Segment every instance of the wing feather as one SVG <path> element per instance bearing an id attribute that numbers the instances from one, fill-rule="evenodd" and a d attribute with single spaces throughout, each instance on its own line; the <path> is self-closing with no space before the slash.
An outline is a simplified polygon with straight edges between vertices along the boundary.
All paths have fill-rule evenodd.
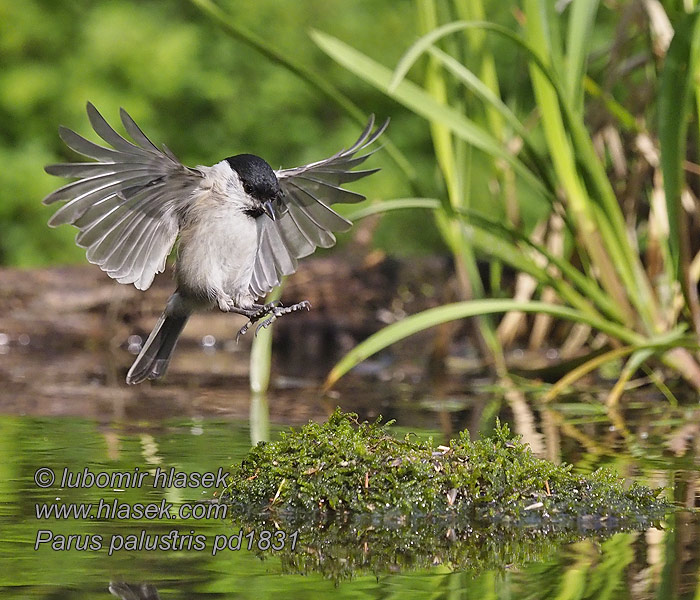
<path id="1" fill-rule="evenodd" d="M 313 253 L 316 247 L 303 233 L 296 224 L 294 218 L 283 216 L 274 222 L 263 221 L 267 227 L 273 227 L 278 230 L 283 242 L 289 251 L 291 255 L 297 258 L 303 258 Z"/>
<path id="2" fill-rule="evenodd" d="M 356 155 L 375 142 L 388 126 L 388 120 L 373 132 L 375 122 L 373 114 L 356 142 L 346 150 L 342 150 L 328 158 L 304 166 L 275 171 L 283 193 L 281 200 L 275 203 L 275 221 L 263 216 L 259 220 L 258 249 L 250 287 L 251 292 L 259 297 L 267 293 L 280 283 L 281 278 L 294 272 L 297 267 L 297 260 L 314 252 L 317 247 L 329 247 L 335 244 L 334 232 L 346 231 L 353 224 L 329 207 L 336 202 L 352 203 L 364 200 L 364 196 L 346 189 L 342 185 L 375 173 L 378 169 L 352 170 L 375 152 Z"/>
<path id="3" fill-rule="evenodd" d="M 298 263 L 296 258 L 289 250 L 278 228 L 270 226 L 267 230 L 269 238 L 269 248 L 274 259 L 277 272 L 284 276 L 292 274 L 296 271 Z"/>
<path id="4" fill-rule="evenodd" d="M 316 195 L 310 189 L 290 183 L 290 186 L 294 188 L 293 195 L 296 201 L 295 206 L 299 207 L 314 223 L 317 227 L 326 231 L 346 231 L 351 227 L 352 223 L 331 209 Z"/>
<path id="5" fill-rule="evenodd" d="M 302 205 L 294 204 L 289 207 L 289 214 L 294 221 L 296 225 L 305 237 L 316 247 L 328 248 L 335 244 L 335 238 L 332 233 L 327 231 L 320 227 L 310 218 Z"/>
<path id="6" fill-rule="evenodd" d="M 273 286 L 276 279 L 276 265 L 274 259 L 271 261 L 261 261 L 261 275 L 260 282 L 266 287 Z M 269 240 L 269 235 L 264 235 L 260 241 L 260 251 L 269 256 L 274 256 Z"/>
<path id="7" fill-rule="evenodd" d="M 186 167 L 166 148 L 159 150 L 143 132 L 125 110 L 120 109 L 121 121 L 131 141 L 116 132 L 92 104 L 87 103 L 87 114 L 93 129 L 110 147 L 101 146 L 64 127 L 59 128 L 59 135 L 70 149 L 97 162 L 62 163 L 46 166 L 48 174 L 78 178 L 48 195 L 43 202 L 49 204 L 59 201 L 65 201 L 48 222 L 51 227 L 70 223 L 79 229 L 75 242 L 85 248 L 88 260 L 96 264 L 111 277 L 122 283 L 133 283 L 138 289 L 147 289 L 157 273 L 164 271 L 166 259 L 176 240 L 179 214 L 185 209 L 194 189 L 200 184 L 202 172 Z"/>
<path id="8" fill-rule="evenodd" d="M 143 164 L 138 162 L 124 162 L 122 163 L 64 163 L 49 165 L 45 166 L 45 171 L 51 175 L 63 177 L 79 177 L 83 178 L 115 174 L 126 171 L 137 170 L 143 168 Z"/>
<path id="9" fill-rule="evenodd" d="M 107 196 L 112 195 L 111 190 L 119 190 L 127 187 L 145 185 L 154 179 L 147 169 L 137 169 L 122 173 L 102 175 L 85 178 L 61 187 L 46 197 L 44 203 L 49 204 L 62 200 L 77 199 L 85 193 L 101 191 Z"/>
<path id="10" fill-rule="evenodd" d="M 138 155 L 143 152 L 143 149 L 129 142 L 115 131 L 107 122 L 97 110 L 92 103 L 87 103 L 87 112 L 90 123 L 97 134 L 106 142 L 119 151 Z"/>
<path id="11" fill-rule="evenodd" d="M 146 150 L 150 150 L 157 154 L 160 152 L 158 149 L 144 133 L 127 112 L 122 108 L 120 108 L 120 116 L 122 123 L 130 137 L 141 147 Z"/>

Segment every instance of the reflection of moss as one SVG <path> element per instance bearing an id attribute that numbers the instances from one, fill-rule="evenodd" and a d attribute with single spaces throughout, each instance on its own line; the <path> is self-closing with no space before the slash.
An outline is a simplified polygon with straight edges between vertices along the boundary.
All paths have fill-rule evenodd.
<path id="1" fill-rule="evenodd" d="M 570 466 L 558 466 L 534 457 L 529 448 L 510 436 L 507 426 L 498 427 L 493 437 L 472 442 L 466 432 L 447 446 L 436 447 L 410 438 L 396 439 L 379 423 L 357 423 L 356 416 L 336 411 L 326 424 L 311 424 L 283 435 L 278 442 L 257 445 L 234 472 L 224 497 L 240 518 L 254 526 L 263 523 L 301 530 L 296 552 L 285 552 L 284 562 L 290 569 L 305 571 L 318 566 L 337 577 L 356 568 L 378 570 L 394 565 L 420 567 L 439 561 L 478 569 L 524 561 L 553 550 L 553 543 L 576 539 L 587 533 L 643 528 L 662 517 L 669 507 L 655 492 L 635 484 L 628 490 L 623 489 L 622 480 L 609 471 L 600 470 L 587 477 L 573 474 Z"/>
<path id="2" fill-rule="evenodd" d="M 299 542 L 293 551 L 286 545 L 281 552 L 269 553 L 281 558 L 283 571 L 290 573 L 303 573 L 320 572 L 337 580 L 366 572 L 373 573 L 425 569 L 442 564 L 456 570 L 468 570 L 475 573 L 550 559 L 563 544 L 580 540 L 588 535 L 571 529 L 559 530 L 547 527 L 490 527 L 484 523 L 469 525 L 450 517 L 438 519 L 433 517 L 410 521 L 390 517 L 383 519 L 351 518 L 346 521 L 335 519 L 322 525 L 297 524 Z M 607 537 L 612 531 L 596 531 L 596 537 Z M 274 523 L 267 521 L 257 525 L 271 529 Z M 287 532 L 292 525 L 286 523 L 282 526 Z M 256 552 L 262 556 L 266 553 Z"/>

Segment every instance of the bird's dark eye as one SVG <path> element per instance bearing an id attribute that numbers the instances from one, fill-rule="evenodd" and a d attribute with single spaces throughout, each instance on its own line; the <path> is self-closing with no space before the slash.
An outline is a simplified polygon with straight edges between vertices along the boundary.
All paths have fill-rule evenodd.
<path id="1" fill-rule="evenodd" d="M 253 187 L 248 183 L 244 183 L 243 186 L 244 191 L 249 194 L 251 194 L 253 190 Z"/>

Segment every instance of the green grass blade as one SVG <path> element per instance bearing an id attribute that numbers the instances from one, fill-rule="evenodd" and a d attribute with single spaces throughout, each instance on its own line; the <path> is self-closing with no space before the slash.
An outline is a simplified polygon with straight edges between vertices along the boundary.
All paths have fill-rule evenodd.
<path id="1" fill-rule="evenodd" d="M 630 345 L 638 345 L 644 342 L 643 338 L 629 329 L 571 308 L 540 302 L 527 302 L 499 299 L 486 299 L 449 304 L 427 310 L 385 327 L 362 342 L 345 355 L 333 368 L 326 379 L 325 388 L 329 388 L 350 370 L 365 359 L 395 343 L 419 332 L 442 323 L 482 315 L 518 311 L 530 313 L 542 313 L 558 318 L 586 324 L 599 331 Z"/>
<path id="2" fill-rule="evenodd" d="M 494 109 L 503 117 L 518 135 L 527 141 L 528 135 L 527 131 L 520 121 L 505 103 L 469 69 L 453 57 L 435 47 L 430 47 L 428 50 L 431 55 L 440 61 L 443 65 L 448 70 L 476 95 L 481 98 L 485 105 Z"/>
<path id="3" fill-rule="evenodd" d="M 453 255 L 462 299 L 474 299 L 483 298 L 485 293 L 472 245 L 466 238 L 459 222 L 451 216 L 454 209 L 469 206 L 471 195 L 467 182 L 470 164 L 466 159 L 467 152 L 471 152 L 471 143 L 456 136 L 447 124 L 435 119 L 429 119 L 430 126 L 436 158 L 447 189 L 448 211 L 436 213 L 436 222 Z M 460 114 L 464 113 L 463 98 L 455 98 L 451 92 L 448 79 L 435 58 L 431 57 L 426 68 L 424 87 L 426 92 L 441 106 L 454 106 Z M 483 317 L 477 319 L 478 332 L 494 362 L 496 370 L 500 374 L 505 374 L 505 363 L 501 346 L 493 326 L 488 318 Z M 422 31 L 429 31 L 436 28 L 438 21 L 438 10 L 436 0 L 422 0 L 418 5 L 419 25 Z"/>
<path id="4" fill-rule="evenodd" d="M 388 93 L 394 93 L 398 87 L 417 60 L 433 46 L 438 41 L 442 38 L 457 32 L 467 29 L 482 29 L 487 28 L 491 23 L 484 21 L 473 21 L 469 22 L 461 21 L 456 21 L 437 28 L 424 35 L 409 47 L 397 64 L 392 77 L 388 84 Z"/>
<path id="5" fill-rule="evenodd" d="M 491 156 L 505 160 L 530 186 L 544 197 L 551 199 L 551 191 L 545 188 L 540 179 L 521 161 L 506 150 L 501 143 L 485 131 L 478 125 L 453 108 L 441 104 L 420 87 L 406 80 L 402 81 L 392 93 L 388 88 L 392 75 L 391 70 L 336 38 L 314 30 L 311 34 L 316 44 L 327 54 L 337 62 L 356 75 L 431 122 L 438 122 L 448 127 L 455 135 Z"/>
<path id="6" fill-rule="evenodd" d="M 270 441 L 269 405 L 266 393 L 251 393 L 249 421 L 251 446 L 255 446 L 260 442 L 266 442 Z"/>
<path id="7" fill-rule="evenodd" d="M 579 271 L 568 261 L 551 253 L 545 246 L 535 243 L 526 236 L 517 230 L 500 222 L 495 221 L 473 210 L 470 214 L 470 222 L 476 226 L 491 230 L 497 238 L 502 240 L 506 239 L 526 245 L 543 256 L 549 263 L 559 269 L 565 280 L 570 281 L 582 294 L 596 305 L 598 309 L 616 322 L 623 322 L 624 318 L 617 306 L 604 291 L 600 289 L 595 280 L 586 276 Z M 583 306 L 578 302 L 572 302 L 573 306 L 583 310 Z M 570 294 L 566 294 L 562 297 L 570 300 Z M 560 282 L 562 278 L 557 278 Z"/>
<path id="8" fill-rule="evenodd" d="M 483 253 L 535 278 L 540 285 L 552 287 L 562 300 L 578 310 L 597 317 L 599 313 L 585 296 L 583 296 L 564 279 L 559 276 L 554 276 L 545 268 L 541 266 L 519 246 L 512 243 L 506 243 L 502 235 L 492 233 L 486 228 L 478 227 L 475 221 L 464 224 L 465 229 L 469 232 L 470 238 L 475 247 Z"/>
<path id="9" fill-rule="evenodd" d="M 641 133 L 642 129 L 633 114 L 628 111 L 621 103 L 617 101 L 611 93 L 602 89 L 592 78 L 586 75 L 584 79 L 583 85 L 585 92 L 594 98 L 600 99 L 604 104 L 608 112 L 615 117 L 623 130 L 635 134 Z"/>
<path id="10" fill-rule="evenodd" d="M 594 209 L 595 201 L 589 196 L 587 188 L 579 173 L 577 157 L 566 123 L 564 108 L 572 121 L 580 122 L 561 91 L 561 84 L 550 80 L 532 63 L 530 69 L 533 87 L 542 118 L 545 135 L 555 170 L 566 192 L 567 203 L 579 231 L 580 239 L 598 269 L 602 285 L 624 314 L 626 323 L 632 324 L 636 317 L 630 303 L 636 299 L 635 295 L 628 296 L 637 286 L 627 261 L 628 255 L 622 250 L 628 243 L 621 212 L 616 200 L 611 213 Z M 548 24 L 543 16 L 546 0 L 525 0 L 525 8 L 528 19 L 527 36 L 532 47 L 539 52 L 544 62 L 550 45 Z M 607 225 L 610 217 L 622 223 L 621 230 Z"/>
<path id="11" fill-rule="evenodd" d="M 478 214 L 471 211 L 460 210 L 459 213 L 467 213 L 476 220 L 463 223 L 469 242 L 491 256 L 508 264 L 515 269 L 528 273 L 540 281 L 548 284 L 550 279 L 545 270 L 538 266 L 517 246 L 502 236 L 495 235 L 488 231 L 488 227 L 482 227 L 478 220 Z M 349 220 L 355 220 L 396 210 L 413 209 L 427 209 L 437 211 L 443 210 L 439 200 L 427 198 L 403 198 L 378 202 L 358 209 L 348 214 Z"/>
<path id="12" fill-rule="evenodd" d="M 394 72 L 402 72 L 395 83 L 395 90 L 418 58 L 429 48 L 442 38 L 455 32 L 472 29 L 479 29 L 499 35 L 525 51 L 527 58 L 533 61 L 543 74 L 554 86 L 556 79 L 549 65 L 545 63 L 529 43 L 511 30 L 498 24 L 485 21 L 456 21 L 440 27 L 429 33 L 414 44 L 399 62 Z"/>
<path id="13" fill-rule="evenodd" d="M 587 56 L 598 7 L 600 0 L 574 0 L 569 9 L 569 15 L 566 64 L 565 76 L 565 88 L 568 100 L 575 109 L 580 114 L 583 106 L 583 84 L 585 77 Z"/>
<path id="14" fill-rule="evenodd" d="M 551 401 L 568 387 L 572 385 L 581 378 L 608 362 L 633 354 L 646 351 L 650 354 L 637 354 L 635 362 L 628 362 L 629 366 L 634 366 L 634 371 L 646 360 L 653 355 L 666 351 L 684 342 L 684 328 L 678 328 L 670 332 L 641 344 L 616 348 L 594 357 L 572 370 L 555 383 L 547 392 L 542 399 L 546 402 Z"/>
<path id="15" fill-rule="evenodd" d="M 529 48 L 541 57 L 532 64 L 538 69 L 531 68 L 533 84 L 550 108 L 541 111 L 550 128 L 550 154 L 554 160 L 567 157 L 559 154 L 558 143 L 570 137 L 572 150 L 577 159 L 575 165 L 560 160 L 557 165 L 566 169 L 560 176 L 565 186 L 574 185 L 566 190 L 574 193 L 574 201 L 581 203 L 577 207 L 591 215 L 596 226 L 586 245 L 596 265 L 607 290 L 625 312 L 632 317 L 628 302 L 633 304 L 639 313 L 647 330 L 653 332 L 661 321 L 658 317 L 654 295 L 638 255 L 627 233 L 624 216 L 605 169 L 596 152 L 582 116 L 577 112 L 569 101 L 562 85 L 549 68 L 542 69 L 541 64 L 547 64 L 549 47 L 553 44 L 548 38 L 550 29 L 547 19 L 548 0 L 526 0 L 525 7 Z M 571 177 L 580 167 L 582 174 L 576 174 L 577 182 Z M 553 88 L 548 92 L 543 76 Z M 595 243 L 591 241 L 599 235 L 601 239 Z M 557 99 L 559 107 L 554 104 L 554 94 Z M 618 280 L 618 274 L 623 286 Z"/>
<path id="16" fill-rule="evenodd" d="M 595 281 L 586 277 L 567 261 L 549 252 L 546 247 L 533 242 L 525 235 L 504 223 L 495 221 L 477 211 L 460 209 L 458 212 L 470 218 L 463 224 L 469 229 L 471 241 L 478 249 L 515 269 L 531 275 L 542 284 L 552 286 L 563 300 L 579 310 L 598 316 L 598 311 L 617 322 L 622 322 L 622 316 L 613 302 L 597 285 Z M 359 208 L 347 215 L 352 221 L 395 210 L 416 209 L 441 210 L 442 206 L 439 200 L 430 198 L 403 198 L 373 203 Z M 552 265 L 560 270 L 562 276 L 552 277 L 547 270 L 541 267 L 525 253 L 518 243 L 523 244 L 540 254 Z M 569 284 L 568 279 L 572 282 L 576 289 Z M 596 311 L 590 303 L 596 306 Z"/>
<path id="17" fill-rule="evenodd" d="M 680 280 L 684 279 L 681 273 L 680 263 L 683 243 L 687 242 L 683 234 L 684 227 L 681 221 L 684 217 L 680 198 L 683 186 L 683 164 L 686 154 L 687 138 L 692 94 L 697 74 L 698 60 L 693 48 L 697 48 L 699 13 L 695 12 L 689 15 L 684 15 L 675 27 L 675 33 L 668 50 L 660 81 L 659 100 L 659 137 L 661 153 L 661 164 L 669 223 L 669 237 L 668 241 L 674 270 Z"/>
<path id="18" fill-rule="evenodd" d="M 403 78 L 417 58 L 429 47 L 443 37 L 461 30 L 480 28 L 504 37 L 525 51 L 528 58 L 537 69 L 532 69 L 533 78 L 545 79 L 538 84 L 542 97 L 549 107 L 540 111 L 548 116 L 553 108 L 560 122 L 560 127 L 552 127 L 554 117 L 549 118 L 551 157 L 567 168 L 560 175 L 568 189 L 573 192 L 577 210 L 591 232 L 595 232 L 598 228 L 593 214 L 588 205 L 592 202 L 601 202 L 602 211 L 596 211 L 595 216 L 605 215 L 610 224 L 601 224 L 602 232 L 606 235 L 605 244 L 616 257 L 613 263 L 602 252 L 603 243 L 588 244 L 606 280 L 606 287 L 619 303 L 621 308 L 630 314 L 623 289 L 638 290 L 633 297 L 634 304 L 644 316 L 647 323 L 654 322 L 653 311 L 653 295 L 638 258 L 631 249 L 625 226 L 624 218 L 603 166 L 598 157 L 582 120 L 568 103 L 565 93 L 553 70 L 541 56 L 551 45 L 541 27 L 540 18 L 542 4 L 529 4 L 528 32 L 534 29 L 534 39 L 539 48 L 502 26 L 481 21 L 470 22 L 460 21 L 442 26 L 422 38 L 406 53 L 396 70 L 396 80 Z M 579 178 L 572 159 L 572 148 L 563 157 L 558 154 L 561 143 L 566 141 L 565 131 L 564 123 L 568 128 L 580 164 L 584 166 L 595 188 L 593 198 L 587 196 L 585 187 Z M 615 266 L 625 286 L 616 281 Z M 544 80 L 550 83 L 552 90 L 547 90 Z M 584 240 L 593 238 L 594 234 L 587 237 L 584 232 Z"/>
<path id="19" fill-rule="evenodd" d="M 544 255 L 549 256 L 547 250 L 529 241 L 526 237 L 503 225 L 490 220 L 474 211 L 461 209 L 458 213 L 469 216 L 469 220 L 462 223 L 469 242 L 486 254 L 516 269 L 532 276 L 544 285 L 550 285 L 556 289 L 562 298 L 585 311 L 586 307 L 585 301 L 564 279 L 551 277 L 545 269 L 541 267 L 508 238 L 512 238 L 525 242 Z M 439 200 L 428 198 L 403 198 L 374 203 L 356 210 L 347 216 L 351 221 L 396 210 L 413 209 L 427 209 L 437 211 L 443 209 Z"/>
<path id="20" fill-rule="evenodd" d="M 400 198 L 402 199 L 384 200 L 380 202 L 375 202 L 346 213 L 345 217 L 352 221 L 359 220 L 371 216 L 396 210 L 413 209 L 421 209 L 438 210 L 442 208 L 440 200 L 429 198 Z"/>
<path id="21" fill-rule="evenodd" d="M 499 81 L 495 58 L 491 48 L 487 42 L 487 32 L 476 30 L 469 38 L 465 54 L 476 57 L 478 66 L 477 71 L 478 77 L 497 98 L 501 97 L 501 87 Z M 486 21 L 486 13 L 483 0 L 455 0 L 455 14 L 457 19 L 467 21 Z M 498 139 L 504 139 L 503 117 L 490 105 L 486 105 L 486 116 L 489 129 Z"/>
<path id="22" fill-rule="evenodd" d="M 615 236 L 605 241 L 609 245 L 616 244 L 620 249 L 615 253 L 622 258 L 616 264 L 622 278 L 629 289 L 639 288 L 640 303 L 648 307 L 651 303 L 651 291 L 644 279 L 639 279 L 643 274 L 643 270 L 630 246 L 625 227 L 625 221 L 613 190 L 582 120 L 568 103 L 566 94 L 553 69 L 540 54 L 546 57 L 551 44 L 546 38 L 540 21 L 542 12 L 548 13 L 540 2 L 536 5 L 529 3 L 528 33 L 534 29 L 535 46 L 510 30 L 497 24 L 480 21 L 459 21 L 447 24 L 431 32 L 416 42 L 404 56 L 396 70 L 395 80 L 401 80 L 421 54 L 440 39 L 458 31 L 479 28 L 496 34 L 508 40 L 523 50 L 540 75 L 551 85 L 554 95 L 548 99 L 551 106 L 556 108 L 557 113 L 561 112 L 577 154 L 580 158 L 579 163 L 584 166 L 595 188 L 592 200 L 601 203 L 604 213 L 611 224 L 605 231 L 612 231 Z M 578 182 L 577 187 L 582 189 L 582 184 Z M 640 281 L 639 287 L 635 285 L 635 281 Z M 540 88 L 545 89 L 541 83 Z"/>
<path id="23" fill-rule="evenodd" d="M 366 115 L 346 96 L 338 90 L 324 78 L 275 49 L 267 41 L 248 30 L 240 26 L 236 20 L 225 12 L 210 0 L 189 0 L 205 14 L 220 26 L 227 34 L 253 48 L 272 62 L 286 69 L 304 81 L 330 99 L 358 121 L 363 126 L 366 122 Z"/>
<path id="24" fill-rule="evenodd" d="M 430 127 L 436 159 L 446 185 L 448 198 L 450 206 L 454 207 L 458 205 L 464 197 L 462 186 L 461 174 L 462 170 L 458 164 L 455 149 L 455 144 L 450 129 L 444 124 L 434 120 L 430 120 Z M 443 106 L 450 106 L 450 100 L 448 96 L 447 82 L 435 60 L 431 58 L 426 69 L 424 87 L 426 92 L 438 103 Z M 420 29 L 433 29 L 437 22 L 437 9 L 434 0 L 424 0 L 418 3 L 418 20 Z M 455 249 L 455 244 L 450 244 L 451 248 Z"/>
<path id="25" fill-rule="evenodd" d="M 553 400 L 580 379 L 608 362 L 618 359 L 633 353 L 635 350 L 635 346 L 622 346 L 624 347 L 614 349 L 594 357 L 570 371 L 555 383 L 552 386 L 543 397 L 543 402 L 549 402 Z"/>
<path id="26" fill-rule="evenodd" d="M 262 328 L 259 332 L 254 335 L 250 356 L 250 389 L 255 394 L 263 394 L 267 391 L 270 379 L 271 365 L 272 343 L 273 325 L 267 328 Z M 266 302 L 270 302 L 280 299 L 284 282 L 283 282 L 266 297 Z"/>
<path id="27" fill-rule="evenodd" d="M 626 363 L 613 387 L 610 391 L 606 399 L 606 403 L 609 407 L 617 405 L 628 384 L 640 367 L 656 354 L 656 348 L 646 348 L 637 349 Z"/>

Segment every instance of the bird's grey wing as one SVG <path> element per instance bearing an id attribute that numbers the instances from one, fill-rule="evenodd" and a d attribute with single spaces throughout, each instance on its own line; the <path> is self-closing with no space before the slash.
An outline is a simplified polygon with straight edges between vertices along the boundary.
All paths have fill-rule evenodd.
<path id="1" fill-rule="evenodd" d="M 174 244 L 178 233 L 178 215 L 201 180 L 202 174 L 181 164 L 167 148 L 160 150 L 150 141 L 127 113 L 121 108 L 120 115 L 124 127 L 134 143 L 121 136 L 109 125 L 92 104 L 88 102 L 87 111 L 90 122 L 97 134 L 112 147 L 103 147 L 88 140 L 69 129 L 61 127 L 58 133 L 66 145 L 78 153 L 98 161 L 49 165 L 45 169 L 49 174 L 79 179 L 53 192 L 43 200 L 44 204 L 65 201 L 48 222 L 51 227 L 69 223 L 80 229 L 75 243 L 87 249 L 87 258 L 120 283 L 133 283 L 138 289 L 145 290 L 150 286 L 156 274 L 164 271 L 166 259 Z"/>
<path id="2" fill-rule="evenodd" d="M 375 120 L 372 114 L 366 127 L 356 142 L 351 147 L 323 160 L 299 167 L 275 171 L 283 193 L 281 200 L 274 202 L 275 221 L 263 216 L 257 219 L 258 227 L 258 249 L 250 289 L 257 297 L 262 296 L 278 285 L 282 277 L 293 273 L 297 267 L 297 260 L 313 253 L 317 247 L 327 248 L 335 244 L 334 232 L 344 232 L 353 224 L 330 208 L 335 202 L 352 203 L 365 199 L 362 195 L 343 188 L 342 185 L 372 174 L 379 169 L 353 170 L 374 152 L 360 153 L 381 135 L 388 125 L 388 120 L 372 134 Z"/>

